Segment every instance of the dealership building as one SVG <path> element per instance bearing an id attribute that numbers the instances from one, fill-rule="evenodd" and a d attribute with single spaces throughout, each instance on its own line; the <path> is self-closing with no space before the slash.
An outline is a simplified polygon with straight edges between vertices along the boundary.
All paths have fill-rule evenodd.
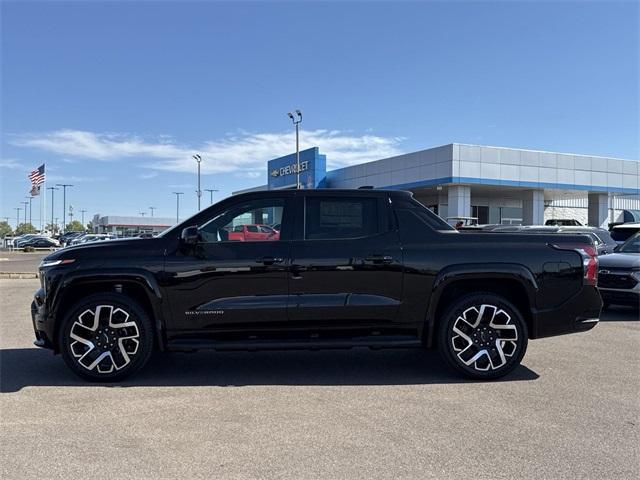
<path id="1" fill-rule="evenodd" d="M 143 233 L 158 233 L 175 224 L 175 219 L 156 217 L 144 217 L 105 215 L 95 214 L 92 221 L 93 229 L 93 233 L 100 234 L 112 234 L 121 237 L 130 237 L 139 235 Z"/>
<path id="2" fill-rule="evenodd" d="M 640 161 L 596 156 L 453 143 L 437 147 L 328 171 L 326 157 L 315 147 L 300 152 L 300 181 L 303 188 L 357 188 L 365 186 L 376 188 L 411 190 L 414 197 L 444 218 L 461 217 L 477 217 L 479 223 L 491 223 L 539 225 L 550 219 L 575 219 L 584 224 L 606 227 L 611 222 L 640 221 Z M 268 183 L 245 191 L 294 188 L 296 183 L 296 155 L 292 154 L 269 161 L 267 167 Z"/>

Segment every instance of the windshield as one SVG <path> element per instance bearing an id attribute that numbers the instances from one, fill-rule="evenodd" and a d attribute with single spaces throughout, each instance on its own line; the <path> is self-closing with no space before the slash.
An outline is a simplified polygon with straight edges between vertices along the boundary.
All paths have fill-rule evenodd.
<path id="1" fill-rule="evenodd" d="M 640 231 L 626 241 L 623 245 L 619 247 L 618 251 L 625 253 L 640 253 Z"/>

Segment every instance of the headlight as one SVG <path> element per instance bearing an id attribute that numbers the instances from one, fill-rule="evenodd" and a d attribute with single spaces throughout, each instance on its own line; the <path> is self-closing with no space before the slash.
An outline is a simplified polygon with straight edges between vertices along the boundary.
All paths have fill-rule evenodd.
<path id="1" fill-rule="evenodd" d="M 632 276 L 639 281 L 640 281 L 640 271 L 637 271 L 632 273 Z"/>
<path id="2" fill-rule="evenodd" d="M 72 263 L 76 260 L 72 259 L 66 259 L 64 260 L 57 260 L 45 261 L 41 262 L 39 268 L 45 268 L 54 266 L 59 265 Z"/>

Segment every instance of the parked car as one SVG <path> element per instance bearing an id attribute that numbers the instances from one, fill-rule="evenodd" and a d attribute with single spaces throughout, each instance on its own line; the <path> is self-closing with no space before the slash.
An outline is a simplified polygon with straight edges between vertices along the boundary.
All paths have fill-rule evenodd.
<path id="1" fill-rule="evenodd" d="M 13 239 L 13 247 L 15 248 L 19 248 L 21 242 L 23 242 L 27 241 L 32 238 L 38 236 L 37 234 L 23 234 L 19 236 L 18 236 Z"/>
<path id="2" fill-rule="evenodd" d="M 93 242 L 99 241 L 110 240 L 117 238 L 115 235 L 105 234 L 86 234 L 77 238 L 72 241 L 71 245 L 75 245 Z"/>
<path id="3" fill-rule="evenodd" d="M 228 236 L 228 241 L 274 241 L 279 239 L 279 232 L 270 226 L 261 224 L 247 224 L 241 225 L 234 226 L 232 230 L 229 231 Z"/>
<path id="4" fill-rule="evenodd" d="M 545 225 L 550 226 L 582 226 L 582 223 L 575 219 L 548 219 L 545 223 Z"/>
<path id="5" fill-rule="evenodd" d="M 618 246 L 618 244 L 612 237 L 609 231 L 598 227 L 582 226 L 580 227 L 562 227 L 559 229 L 559 233 L 569 233 L 573 234 L 580 233 L 586 233 L 594 237 L 594 239 L 599 255 L 613 253 Z"/>
<path id="6" fill-rule="evenodd" d="M 611 236 L 617 243 L 621 245 L 628 239 L 640 230 L 640 222 L 630 222 L 616 225 L 611 228 Z"/>
<path id="7" fill-rule="evenodd" d="M 640 304 L 640 231 L 617 248 L 615 253 L 600 258 L 599 282 L 598 286 L 606 309 L 610 305 L 626 305 L 639 308 Z"/>
<path id="8" fill-rule="evenodd" d="M 82 231 L 74 231 L 70 232 L 67 232 L 61 235 L 60 236 L 58 240 L 59 240 L 61 246 L 63 246 L 70 245 L 74 239 L 76 239 L 86 234 L 86 232 Z"/>
<path id="9" fill-rule="evenodd" d="M 460 233 L 405 192 L 378 190 L 316 190 L 257 191 L 227 198 L 153 238 L 93 242 L 62 249 L 45 257 L 39 268 L 42 287 L 36 293 L 31 308 L 37 345 L 61 354 L 69 368 L 86 380 L 117 381 L 144 367 L 155 347 L 163 351 L 293 349 L 362 347 L 381 348 L 438 348 L 446 362 L 462 374 L 475 379 L 498 378 L 510 372 L 521 362 L 530 339 L 590 330 L 598 323 L 602 302 L 596 286 L 598 258 L 592 241 L 587 235 L 545 235 Z M 283 228 L 269 240 L 229 241 L 228 229 L 247 218 L 268 218 Z"/>
<path id="10" fill-rule="evenodd" d="M 60 246 L 59 242 L 49 237 L 41 236 L 37 236 L 25 241 L 19 243 L 19 248 L 25 248 L 29 247 L 34 248 L 56 248 Z"/>

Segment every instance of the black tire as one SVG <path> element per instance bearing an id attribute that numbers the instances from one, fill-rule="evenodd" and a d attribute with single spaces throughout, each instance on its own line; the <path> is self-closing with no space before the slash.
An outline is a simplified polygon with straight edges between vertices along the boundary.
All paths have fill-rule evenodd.
<path id="1" fill-rule="evenodd" d="M 117 382 L 136 372 L 146 364 L 153 352 L 153 325 L 147 313 L 136 301 L 126 295 L 115 293 L 98 293 L 84 299 L 73 306 L 65 317 L 58 333 L 58 344 L 63 358 L 68 367 L 76 374 L 86 380 L 100 382 Z"/>
<path id="2" fill-rule="evenodd" d="M 446 363 L 469 378 L 480 380 L 488 380 L 503 377 L 519 365 L 526 351 L 528 340 L 528 333 L 526 323 L 518 309 L 503 297 L 492 293 L 478 293 L 464 296 L 452 304 L 439 321 L 438 344 L 440 352 Z"/>

